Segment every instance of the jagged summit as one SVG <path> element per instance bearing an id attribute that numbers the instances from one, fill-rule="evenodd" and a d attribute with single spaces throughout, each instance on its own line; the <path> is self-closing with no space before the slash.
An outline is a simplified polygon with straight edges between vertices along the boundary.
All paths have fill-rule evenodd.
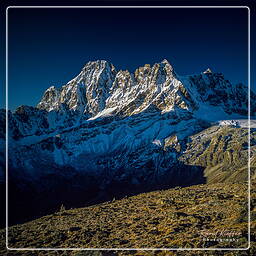
<path id="1" fill-rule="evenodd" d="M 114 71 L 115 69 L 114 65 L 112 63 L 105 60 L 98 60 L 94 61 L 90 61 L 85 64 L 83 68 L 83 70 L 94 69 L 106 69 Z"/>
<path id="2" fill-rule="evenodd" d="M 209 68 L 203 72 L 204 74 L 211 73 L 212 73 L 211 69 Z"/>
<path id="3" fill-rule="evenodd" d="M 164 59 L 160 62 L 164 64 L 169 64 L 170 66 L 170 62 L 166 59 Z"/>
<path id="4" fill-rule="evenodd" d="M 181 77 L 176 74 L 168 60 L 165 59 L 160 62 L 152 65 L 146 64 L 142 67 L 137 68 L 133 74 L 127 70 L 116 70 L 113 64 L 105 60 L 90 61 L 86 64 L 78 75 L 65 85 L 59 88 L 53 86 L 47 89 L 37 107 L 48 111 L 62 111 L 67 109 L 85 116 L 87 119 L 102 116 L 105 112 L 109 115 L 129 116 L 154 109 L 156 111 L 163 112 L 185 110 L 191 113 L 210 106 L 220 107 L 224 112 L 229 113 L 247 114 L 247 91 L 246 86 L 242 85 L 237 86 L 229 83 L 222 74 L 214 73 L 214 76 L 202 77 L 198 75 Z M 203 74 L 210 74 L 212 71 L 208 68 Z"/>

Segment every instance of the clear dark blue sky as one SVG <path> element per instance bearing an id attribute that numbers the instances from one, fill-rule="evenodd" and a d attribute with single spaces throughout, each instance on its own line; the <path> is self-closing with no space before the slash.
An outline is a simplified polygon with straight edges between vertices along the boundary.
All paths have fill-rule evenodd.
<path id="1" fill-rule="evenodd" d="M 60 86 L 66 83 L 79 73 L 84 64 L 91 60 L 104 59 L 112 62 L 117 69 L 127 69 L 132 72 L 138 67 L 147 63 L 152 64 L 165 58 L 169 60 L 178 74 L 184 75 L 202 72 L 209 67 L 214 71 L 224 73 L 226 78 L 235 83 L 242 82 L 247 84 L 247 39 L 248 28 L 247 23 L 248 9 L 233 9 L 228 9 L 9 9 L 9 108 L 13 110 L 21 104 L 36 105 L 44 92 L 51 85 Z"/>

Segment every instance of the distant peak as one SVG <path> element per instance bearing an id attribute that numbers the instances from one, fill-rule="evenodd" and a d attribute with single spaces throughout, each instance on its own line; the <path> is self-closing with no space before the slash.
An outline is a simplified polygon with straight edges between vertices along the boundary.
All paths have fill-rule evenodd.
<path id="1" fill-rule="evenodd" d="M 108 63 L 108 61 L 104 60 L 93 60 L 95 61 L 90 61 L 86 64 L 93 64 L 104 63 Z"/>
<path id="2" fill-rule="evenodd" d="M 167 59 L 163 59 L 161 62 L 161 63 L 166 64 L 170 64 L 168 60 Z"/>
<path id="3" fill-rule="evenodd" d="M 50 86 L 46 91 L 52 91 L 58 89 L 54 86 Z"/>
<path id="4" fill-rule="evenodd" d="M 90 61 L 85 64 L 85 67 L 96 66 L 113 66 L 112 63 L 109 62 L 105 60 L 96 60 L 94 61 Z"/>
<path id="5" fill-rule="evenodd" d="M 110 62 L 105 60 L 94 60 L 96 61 L 91 61 L 87 62 L 83 68 L 84 72 L 86 70 L 93 70 L 95 69 L 100 70 L 104 69 L 108 70 L 112 72 L 116 72 L 114 65 Z"/>
<path id="6" fill-rule="evenodd" d="M 160 64 L 160 67 L 161 65 L 164 69 L 168 70 L 169 73 L 174 73 L 174 70 L 172 66 L 168 60 L 167 59 L 163 59 Z"/>
<path id="7" fill-rule="evenodd" d="M 204 74 L 211 73 L 212 73 L 211 69 L 209 68 L 203 72 Z"/>

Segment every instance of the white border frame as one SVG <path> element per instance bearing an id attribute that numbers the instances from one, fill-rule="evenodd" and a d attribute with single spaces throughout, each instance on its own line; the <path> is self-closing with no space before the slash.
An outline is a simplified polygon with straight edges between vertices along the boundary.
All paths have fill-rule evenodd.
<path id="1" fill-rule="evenodd" d="M 251 187 L 250 176 L 250 8 L 247 6 L 8 6 L 6 9 L 6 246 L 7 250 L 20 251 L 58 251 L 78 251 L 83 250 L 85 251 L 90 250 L 111 251 L 109 250 L 120 251 L 136 250 L 141 251 L 183 251 L 233 251 L 235 250 L 240 251 L 244 251 L 250 249 L 250 191 Z M 146 8 L 177 8 L 181 9 L 188 8 L 221 8 L 225 9 L 232 8 L 240 8 L 248 10 L 248 146 L 248 210 L 248 247 L 244 248 L 12 248 L 8 247 L 8 10 L 15 8 L 60 8 L 58 9 L 65 8 Z"/>

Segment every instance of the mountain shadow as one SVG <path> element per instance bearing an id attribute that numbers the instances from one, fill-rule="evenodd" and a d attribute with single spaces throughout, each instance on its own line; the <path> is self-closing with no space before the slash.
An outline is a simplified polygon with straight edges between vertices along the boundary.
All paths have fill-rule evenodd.
<path id="1" fill-rule="evenodd" d="M 26 222 L 57 211 L 62 207 L 68 209 L 88 206 L 137 194 L 157 190 L 162 190 L 172 188 L 178 186 L 184 187 L 193 185 L 206 183 L 206 179 L 204 176 L 204 168 L 199 166 L 184 165 L 181 161 L 166 173 L 160 173 L 156 170 L 152 171 L 148 165 L 148 175 L 140 178 L 135 178 L 131 176 L 123 180 L 118 180 L 114 178 L 109 182 L 103 186 L 100 178 L 82 174 L 77 174 L 72 177 L 58 176 L 60 174 L 44 176 L 36 183 L 30 183 L 26 180 L 9 178 L 8 193 L 8 224 L 9 226 Z M 107 174 L 113 171 L 108 169 Z M 4 209 L 3 200 L 1 208 Z M 5 226 L 3 221 L 0 226 Z M 10 173 L 15 170 L 9 170 Z"/>

